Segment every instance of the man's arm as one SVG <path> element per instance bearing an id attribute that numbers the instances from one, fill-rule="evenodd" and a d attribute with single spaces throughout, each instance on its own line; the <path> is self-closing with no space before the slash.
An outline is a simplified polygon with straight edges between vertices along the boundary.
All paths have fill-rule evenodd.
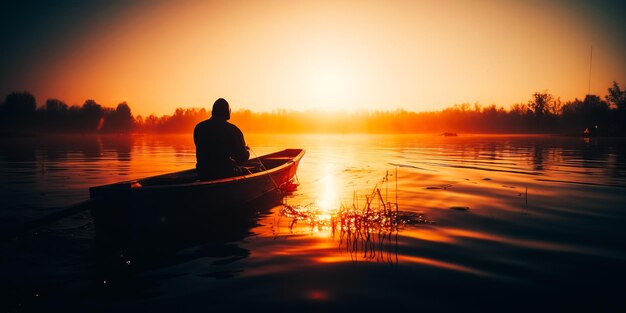
<path id="1" fill-rule="evenodd" d="M 241 164 L 242 163 L 246 162 L 249 158 L 250 155 L 243 136 L 243 134 L 236 126 L 234 127 L 235 131 L 235 141 L 233 154 L 233 158 L 236 162 Z"/>

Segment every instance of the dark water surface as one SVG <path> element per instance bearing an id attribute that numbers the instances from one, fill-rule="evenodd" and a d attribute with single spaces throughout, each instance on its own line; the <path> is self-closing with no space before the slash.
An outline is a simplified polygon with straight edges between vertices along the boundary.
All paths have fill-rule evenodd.
<path id="1" fill-rule="evenodd" d="M 548 309 L 583 311 L 622 311 L 626 306 L 626 226 L 626 142 L 622 139 L 592 139 L 540 136 L 471 136 L 445 137 L 410 135 L 247 135 L 247 141 L 258 155 L 290 147 L 308 150 L 298 170 L 299 189 L 282 200 L 287 207 L 270 202 L 256 204 L 252 214 L 206 221 L 206 228 L 133 247 L 102 247 L 94 242 L 96 232 L 89 210 L 74 214 L 46 226 L 0 242 L 0 308 L 3 312 L 40 311 L 210 311 L 216 308 L 283 311 L 405 310 L 410 311 L 544 311 Z M 0 228 L 6 231 L 88 198 L 88 187 L 194 167 L 194 148 L 191 136 L 132 136 L 73 136 L 0 139 Z M 369 221 L 366 228 L 349 228 L 357 218 L 344 218 L 344 224 L 336 224 L 339 207 L 362 206 L 377 186 L 383 199 L 398 203 L 398 226 L 383 217 Z"/>

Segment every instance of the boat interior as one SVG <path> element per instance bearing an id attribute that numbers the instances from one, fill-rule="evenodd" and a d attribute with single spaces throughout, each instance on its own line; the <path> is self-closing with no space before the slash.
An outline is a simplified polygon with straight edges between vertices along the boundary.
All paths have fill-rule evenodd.
<path id="1" fill-rule="evenodd" d="M 241 166 L 239 168 L 241 175 L 254 174 L 269 169 L 275 168 L 284 164 L 294 159 L 302 150 L 300 149 L 287 149 L 282 151 L 251 159 Z M 199 181 L 195 168 L 184 171 L 166 174 L 147 178 L 129 182 L 131 188 L 138 188 L 147 186 L 151 186 L 173 184 L 180 184 L 191 183 Z"/>

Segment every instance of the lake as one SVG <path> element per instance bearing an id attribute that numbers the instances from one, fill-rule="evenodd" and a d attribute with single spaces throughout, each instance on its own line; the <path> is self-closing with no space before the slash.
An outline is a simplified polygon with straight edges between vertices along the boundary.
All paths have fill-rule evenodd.
<path id="1" fill-rule="evenodd" d="M 237 220 L 207 221 L 207 232 L 182 242 L 173 240 L 149 252 L 103 249 L 94 242 L 96 231 L 88 209 L 1 242 L 0 281 L 3 312 L 62 311 L 208 311 L 216 309 L 263 311 L 369 311 L 392 310 L 425 311 L 526 311 L 531 310 L 622 311 L 626 306 L 623 298 L 626 260 L 626 140 L 618 138 L 582 138 L 530 135 L 462 135 L 455 137 L 420 135 L 282 135 L 252 134 L 245 137 L 254 154 L 260 155 L 290 147 L 307 149 L 296 176 L 300 188 L 282 199 L 283 204 L 258 208 L 253 215 Z M 195 149 L 190 135 L 75 135 L 0 139 L 0 226 L 5 232 L 89 198 L 88 187 L 191 168 L 195 163 Z"/>

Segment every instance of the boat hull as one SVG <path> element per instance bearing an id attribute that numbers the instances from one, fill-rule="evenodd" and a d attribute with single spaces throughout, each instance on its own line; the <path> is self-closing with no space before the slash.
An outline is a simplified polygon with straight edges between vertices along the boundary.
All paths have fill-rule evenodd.
<path id="1" fill-rule="evenodd" d="M 211 181 L 195 181 L 178 184 L 155 184 L 151 186 L 135 187 L 142 182 L 151 182 L 159 179 L 163 180 L 169 176 L 188 176 L 193 170 L 153 177 L 147 179 L 91 188 L 90 192 L 94 201 L 92 211 L 98 239 L 117 240 L 138 239 L 151 236 L 155 233 L 185 227 L 201 227 L 225 216 L 231 216 L 245 210 L 255 209 L 249 205 L 266 195 L 279 191 L 281 187 L 291 182 L 295 175 L 301 158 L 304 154 L 304 150 L 291 149 L 260 157 L 265 163 L 277 165 L 263 171 L 242 176 Z"/>

